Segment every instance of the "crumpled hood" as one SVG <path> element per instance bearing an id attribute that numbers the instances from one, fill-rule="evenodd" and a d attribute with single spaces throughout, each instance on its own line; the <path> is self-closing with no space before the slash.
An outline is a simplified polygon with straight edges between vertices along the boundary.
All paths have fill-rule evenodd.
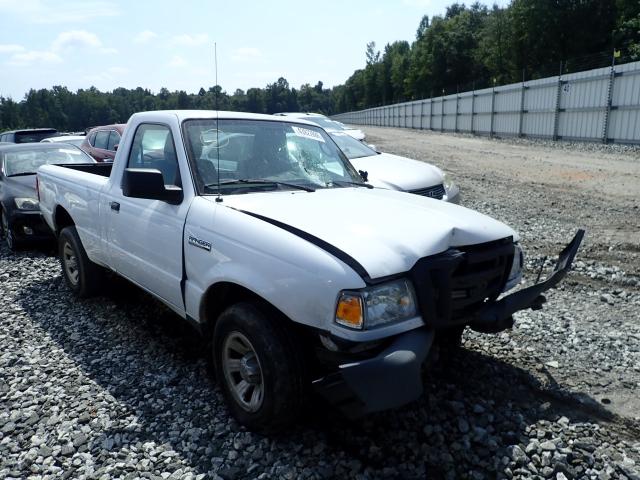
<path id="1" fill-rule="evenodd" d="M 389 190 L 360 188 L 337 188 L 318 190 L 314 192 L 288 191 L 243 194 L 225 196 L 222 205 L 268 218 L 303 231 L 328 243 L 352 257 L 365 268 L 371 278 L 375 278 L 409 271 L 419 258 L 440 253 L 451 247 L 477 244 L 511 236 L 517 239 L 517 235 L 511 228 L 496 220 L 464 207 L 416 195 Z"/>
<path id="2" fill-rule="evenodd" d="M 419 161 L 387 153 L 382 153 L 377 155 L 353 159 L 349 161 L 359 170 L 368 171 L 368 183 L 376 187 L 407 191 L 431 187 L 443 183 L 443 176 L 441 171 L 435 166 Z"/>
<path id="3" fill-rule="evenodd" d="M 17 197 L 25 197 L 36 198 L 36 174 L 32 175 L 6 177 L 5 183 L 7 190 L 11 192 L 12 196 Z"/>

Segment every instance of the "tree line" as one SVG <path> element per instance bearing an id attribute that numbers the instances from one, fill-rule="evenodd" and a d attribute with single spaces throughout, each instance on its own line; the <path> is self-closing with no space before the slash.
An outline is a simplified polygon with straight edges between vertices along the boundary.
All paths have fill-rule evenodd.
<path id="1" fill-rule="evenodd" d="M 184 91 L 173 91 L 163 88 L 156 94 L 147 89 L 139 87 L 135 89 L 117 88 L 110 92 L 102 92 L 93 87 L 72 92 L 63 86 L 55 86 L 50 89 L 31 89 L 19 103 L 9 98 L 0 97 L 0 130 L 31 127 L 54 127 L 61 131 L 82 131 L 91 126 L 125 122 L 133 113 L 142 111 L 172 109 L 212 109 L 266 113 L 290 111 L 319 111 L 333 113 L 332 90 L 323 88 L 322 81 L 313 86 L 306 84 L 297 89 L 290 87 L 286 79 L 281 78 L 263 88 L 252 88 L 246 91 L 238 89 L 230 96 L 219 86 L 210 87 L 207 91 L 202 87 L 197 94 L 190 94 Z"/>
<path id="2" fill-rule="evenodd" d="M 373 41 L 366 45 L 365 67 L 354 72 L 343 84 L 329 89 L 320 81 L 315 85 L 306 84 L 294 89 L 283 77 L 263 88 L 237 89 L 232 95 L 215 86 L 192 93 L 162 89 L 157 94 L 142 88 L 131 89 L 117 88 L 110 92 L 102 92 L 93 87 L 72 92 L 63 86 L 29 91 L 21 101 L 0 97 L 0 129 L 49 126 L 68 131 L 78 131 L 94 125 L 124 122 L 136 111 L 163 109 L 213 109 L 269 113 L 288 111 L 310 111 L 331 114 L 484 87 L 555 75 L 559 72 L 583 70 L 607 65 L 616 51 L 617 62 L 640 59 L 640 0 L 512 0 L 508 6 L 490 8 L 477 2 L 469 6 L 453 2 L 442 16 L 422 16 L 412 42 L 398 41 L 388 44 L 380 52 Z"/>

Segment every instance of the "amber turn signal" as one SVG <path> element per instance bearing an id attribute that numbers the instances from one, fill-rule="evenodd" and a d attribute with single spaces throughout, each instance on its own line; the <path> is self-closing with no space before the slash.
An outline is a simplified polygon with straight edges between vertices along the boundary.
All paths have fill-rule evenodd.
<path id="1" fill-rule="evenodd" d="M 343 293 L 339 299 L 336 311 L 336 322 L 342 325 L 352 328 L 359 329 L 363 329 L 363 309 L 361 297 L 353 294 Z"/>

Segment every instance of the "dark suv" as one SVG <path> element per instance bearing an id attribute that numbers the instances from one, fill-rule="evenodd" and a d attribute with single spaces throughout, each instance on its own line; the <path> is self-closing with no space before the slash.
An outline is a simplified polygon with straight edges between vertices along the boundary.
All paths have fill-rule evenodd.
<path id="1" fill-rule="evenodd" d="M 116 152 L 116 148 L 120 141 L 124 128 L 126 124 L 112 124 L 114 125 L 101 126 L 91 129 L 87 135 L 80 148 L 93 157 L 97 162 L 113 161 Z"/>
<path id="2" fill-rule="evenodd" d="M 39 128 L 35 129 L 26 129 L 3 132 L 0 135 L 0 142 L 17 143 L 32 143 L 39 142 L 44 139 L 49 137 L 56 136 L 58 133 L 56 129 L 48 128 Z"/>

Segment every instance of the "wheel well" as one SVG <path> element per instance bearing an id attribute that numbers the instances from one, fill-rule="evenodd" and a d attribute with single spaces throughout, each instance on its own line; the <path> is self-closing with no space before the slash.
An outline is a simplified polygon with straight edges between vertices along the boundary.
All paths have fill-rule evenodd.
<path id="1" fill-rule="evenodd" d="M 250 290 L 237 284 L 229 282 L 220 282 L 209 287 L 205 293 L 200 309 L 200 317 L 202 321 L 202 333 L 208 338 L 210 338 L 218 316 L 228 307 L 239 302 L 249 302 L 255 304 L 272 318 L 289 323 L 289 324 L 297 327 L 299 325 L 290 320 L 286 315 L 269 302 Z"/>
<path id="2" fill-rule="evenodd" d="M 69 213 L 61 206 L 57 206 L 55 211 L 54 218 L 54 223 L 56 231 L 56 235 L 59 235 L 62 230 L 66 227 L 70 226 L 75 225 L 75 223 Z"/>

